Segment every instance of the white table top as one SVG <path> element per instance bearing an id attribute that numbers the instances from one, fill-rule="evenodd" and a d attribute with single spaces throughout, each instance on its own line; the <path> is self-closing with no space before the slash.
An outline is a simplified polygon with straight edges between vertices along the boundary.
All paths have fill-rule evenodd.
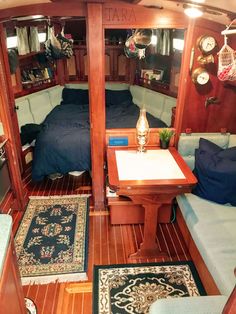
<path id="1" fill-rule="evenodd" d="M 133 150 L 116 150 L 116 160 L 118 172 L 119 180 L 148 180 L 171 179 L 184 179 L 185 177 L 169 150 L 148 150 L 144 153 L 139 153 Z"/>

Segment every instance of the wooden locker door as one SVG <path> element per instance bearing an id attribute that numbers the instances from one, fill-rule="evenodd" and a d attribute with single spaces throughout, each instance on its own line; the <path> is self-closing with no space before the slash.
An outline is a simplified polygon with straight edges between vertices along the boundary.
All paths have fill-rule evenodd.
<path id="1" fill-rule="evenodd" d="M 105 51 L 105 80 L 108 81 L 112 81 L 113 79 L 114 74 L 113 59 L 113 53 L 112 48 L 107 48 Z"/>

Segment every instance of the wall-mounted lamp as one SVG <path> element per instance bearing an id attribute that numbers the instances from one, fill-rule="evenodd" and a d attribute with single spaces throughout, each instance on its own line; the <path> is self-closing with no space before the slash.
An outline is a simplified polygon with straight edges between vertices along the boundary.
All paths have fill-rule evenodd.
<path id="1" fill-rule="evenodd" d="M 145 146 L 147 144 L 148 140 L 149 130 L 149 125 L 146 116 L 146 109 L 140 109 L 140 113 L 139 118 L 136 125 L 136 132 L 138 144 L 138 152 L 144 152 L 146 151 Z"/>
<path id="2" fill-rule="evenodd" d="M 184 12 L 188 17 L 193 18 L 201 17 L 203 15 L 203 11 L 197 6 L 193 5 L 186 5 L 182 6 L 184 7 Z"/>

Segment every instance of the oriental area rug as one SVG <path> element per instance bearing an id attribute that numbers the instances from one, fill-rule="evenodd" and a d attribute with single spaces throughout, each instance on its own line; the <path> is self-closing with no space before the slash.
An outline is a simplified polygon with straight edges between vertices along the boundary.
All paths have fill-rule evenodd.
<path id="1" fill-rule="evenodd" d="M 196 270 L 192 262 L 165 262 L 163 263 L 141 264 L 111 265 L 107 266 L 94 266 L 94 273 L 93 302 L 93 313 L 100 314 L 109 314 L 113 313 L 126 314 L 136 314 L 149 313 L 149 306 L 158 299 L 165 298 L 175 297 L 197 296 L 206 294 Z"/>
<path id="2" fill-rule="evenodd" d="M 69 195 L 67 196 L 35 197 L 31 197 L 28 205 L 15 237 L 15 241 L 16 253 L 21 276 L 22 284 L 37 283 L 48 283 L 57 281 L 59 282 L 87 280 L 86 272 L 87 268 L 88 248 L 88 207 L 89 195 Z"/>

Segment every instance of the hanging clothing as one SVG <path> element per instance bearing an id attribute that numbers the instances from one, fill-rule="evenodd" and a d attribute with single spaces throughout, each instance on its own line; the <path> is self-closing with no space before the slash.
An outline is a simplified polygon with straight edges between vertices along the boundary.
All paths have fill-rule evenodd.
<path id="1" fill-rule="evenodd" d="M 24 55 L 30 52 L 28 38 L 27 27 L 16 27 L 17 40 L 18 46 L 18 54 L 20 55 Z"/>
<path id="2" fill-rule="evenodd" d="M 163 42 L 162 37 L 162 29 L 156 29 L 157 42 L 156 47 L 156 53 L 161 54 L 162 50 L 162 46 Z"/>
<path id="3" fill-rule="evenodd" d="M 8 56 L 10 71 L 11 74 L 15 74 L 16 72 L 16 70 L 19 64 L 18 55 L 17 51 L 15 50 L 17 49 L 8 49 Z"/>
<path id="4" fill-rule="evenodd" d="M 53 28 L 51 26 L 48 31 L 48 40 L 45 42 L 46 56 L 49 60 L 52 60 L 66 58 L 70 58 L 73 54 L 73 41 L 74 40 L 65 38 L 64 36 L 63 29 L 61 33 L 56 36 L 55 35 Z"/>
<path id="5" fill-rule="evenodd" d="M 33 52 L 39 52 L 40 50 L 40 44 L 38 34 L 38 30 L 37 26 L 31 26 L 30 29 L 29 41 L 30 45 L 30 51 Z"/>
<path id="6" fill-rule="evenodd" d="M 161 54 L 163 55 L 165 55 L 169 56 L 170 54 L 170 30 L 168 29 L 164 29 L 163 32 L 163 38 L 162 47 Z"/>

